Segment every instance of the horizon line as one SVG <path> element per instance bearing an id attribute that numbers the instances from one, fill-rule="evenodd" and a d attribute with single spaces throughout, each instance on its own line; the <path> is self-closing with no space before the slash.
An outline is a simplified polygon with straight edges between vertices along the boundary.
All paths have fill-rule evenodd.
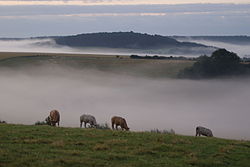
<path id="1" fill-rule="evenodd" d="M 70 34 L 54 35 L 39 35 L 35 36 L 17 37 L 0 37 L 0 40 L 5 39 L 28 39 L 41 38 L 45 38 L 62 37 L 75 36 L 79 35 L 88 34 L 108 33 L 132 33 L 143 34 L 150 35 L 152 36 L 157 35 L 165 37 L 250 37 L 250 35 L 243 34 L 239 35 L 233 34 L 235 35 L 179 35 L 175 34 L 169 35 L 171 34 L 165 35 L 158 33 L 139 32 L 137 31 L 99 31 L 97 32 L 87 32 Z"/>

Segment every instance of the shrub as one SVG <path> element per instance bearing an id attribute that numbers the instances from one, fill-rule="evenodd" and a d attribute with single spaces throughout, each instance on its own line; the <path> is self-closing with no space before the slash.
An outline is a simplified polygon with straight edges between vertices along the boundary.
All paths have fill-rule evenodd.
<path id="1" fill-rule="evenodd" d="M 48 123 L 44 121 L 38 121 L 34 124 L 37 125 L 48 125 Z"/>
<path id="2" fill-rule="evenodd" d="M 96 128 L 99 129 L 111 129 L 107 123 L 103 124 L 97 124 Z"/>
<path id="3" fill-rule="evenodd" d="M 1 125 L 2 124 L 6 124 L 7 122 L 6 121 L 2 121 L 0 120 Z"/>
<path id="4" fill-rule="evenodd" d="M 165 134 L 175 134 L 175 131 L 172 129 L 168 130 L 164 130 L 154 129 L 149 131 L 152 133 L 156 133 Z"/>

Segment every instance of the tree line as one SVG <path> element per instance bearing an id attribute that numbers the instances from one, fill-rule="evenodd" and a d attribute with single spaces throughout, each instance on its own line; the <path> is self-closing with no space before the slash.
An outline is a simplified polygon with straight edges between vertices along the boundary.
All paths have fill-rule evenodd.
<path id="1" fill-rule="evenodd" d="M 183 70 L 179 72 L 178 77 L 183 78 L 190 78 L 194 79 L 205 78 L 214 78 L 219 77 L 236 76 L 250 74 L 250 64 L 246 64 L 242 63 L 241 59 L 236 53 L 230 52 L 225 49 L 219 49 L 215 51 L 214 51 L 211 56 L 204 55 L 199 57 L 195 63 L 190 67 Z"/>

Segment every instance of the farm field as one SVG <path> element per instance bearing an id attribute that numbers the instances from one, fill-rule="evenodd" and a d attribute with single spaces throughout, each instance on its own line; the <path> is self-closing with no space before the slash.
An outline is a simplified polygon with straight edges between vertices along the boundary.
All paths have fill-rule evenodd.
<path id="1" fill-rule="evenodd" d="M 248 167 L 250 154 L 250 142 L 246 141 L 228 140 L 216 138 L 195 137 L 163 134 L 144 132 L 131 132 L 91 129 L 69 128 L 59 128 L 46 126 L 0 124 L 0 166 L 8 167 L 17 166 L 34 166 L 39 167 L 52 166 L 56 167 L 71 166 L 98 166 L 102 167 L 123 166 L 131 167 L 138 166 L 158 167 L 167 166 L 175 167 L 192 166 L 238 167 Z"/>
<path id="2" fill-rule="evenodd" d="M 81 69 L 92 69 L 110 72 L 114 73 L 131 75 L 138 76 L 157 77 L 155 78 L 167 77 L 174 78 L 178 73 L 181 70 L 192 65 L 195 61 L 185 60 L 159 60 L 137 59 L 132 59 L 128 56 L 110 55 L 102 55 L 80 54 L 71 54 L 39 53 L 0 53 L 0 67 L 9 67 L 13 68 L 30 66 L 55 65 L 59 65 Z"/>
<path id="3" fill-rule="evenodd" d="M 83 57 L 103 57 L 103 56 L 107 57 L 111 57 L 114 55 L 110 55 L 88 54 L 76 54 L 60 53 L 41 53 L 25 52 L 0 52 L 0 60 L 8 58 L 18 57 L 29 56 L 66 56 Z"/>

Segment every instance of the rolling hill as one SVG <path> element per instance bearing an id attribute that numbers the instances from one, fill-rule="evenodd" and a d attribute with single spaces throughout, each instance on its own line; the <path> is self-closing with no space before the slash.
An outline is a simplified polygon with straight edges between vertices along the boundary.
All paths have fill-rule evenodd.
<path id="1" fill-rule="evenodd" d="M 82 53 L 90 53 L 87 51 L 92 51 L 100 53 L 103 53 L 103 51 L 115 53 L 132 54 L 149 54 L 156 55 L 154 54 L 167 55 L 181 55 L 198 56 L 206 54 L 209 55 L 218 48 L 210 46 L 207 46 L 203 44 L 199 44 L 194 42 L 181 42 L 177 40 L 172 37 L 163 36 L 159 35 L 152 35 L 144 33 L 137 33 L 130 31 L 132 32 L 110 32 L 90 33 L 82 34 L 67 36 L 46 36 L 26 38 L 0 38 L 0 41 L 5 42 L 9 42 L 13 41 L 16 43 L 18 40 L 18 45 L 25 46 L 25 48 L 31 47 L 31 49 L 38 46 L 44 49 L 47 47 L 50 48 L 55 48 L 59 49 L 65 46 L 69 49 L 72 49 Z"/>
<path id="2" fill-rule="evenodd" d="M 180 42 L 172 38 L 158 35 L 152 35 L 139 33 L 129 32 L 113 32 L 111 33 L 104 32 L 100 33 L 81 34 L 70 36 L 52 37 L 58 45 L 73 47 L 81 48 L 85 47 L 100 48 L 110 48 L 125 49 L 129 49 L 135 51 L 143 51 L 149 54 L 193 54 L 197 55 L 204 54 L 209 54 L 217 48 L 215 48 L 200 44 L 189 42 Z"/>
<path id="3" fill-rule="evenodd" d="M 179 42 L 176 40 L 172 38 L 158 35 L 153 35 L 130 32 L 119 32 L 107 33 L 103 32 L 105 33 L 98 33 L 82 34 L 70 36 L 58 37 L 55 38 L 56 43 L 60 45 L 65 45 L 73 47 L 100 47 L 121 48 L 138 49 L 142 49 L 168 47 L 206 47 L 205 45 L 188 42 Z"/>
<path id="4" fill-rule="evenodd" d="M 181 69 L 182 71 L 184 68 L 192 66 L 192 64 L 195 62 L 191 60 L 187 60 L 151 59 L 133 59 L 128 56 L 108 55 L 82 54 L 67 54 L 39 53 L 0 53 L 0 68 L 22 69 L 26 69 L 28 67 L 41 67 L 45 65 L 50 66 L 54 66 L 67 67 L 79 69 L 90 69 L 109 72 L 118 74 L 122 74 L 145 77 L 162 78 L 168 77 L 175 78 Z"/>

